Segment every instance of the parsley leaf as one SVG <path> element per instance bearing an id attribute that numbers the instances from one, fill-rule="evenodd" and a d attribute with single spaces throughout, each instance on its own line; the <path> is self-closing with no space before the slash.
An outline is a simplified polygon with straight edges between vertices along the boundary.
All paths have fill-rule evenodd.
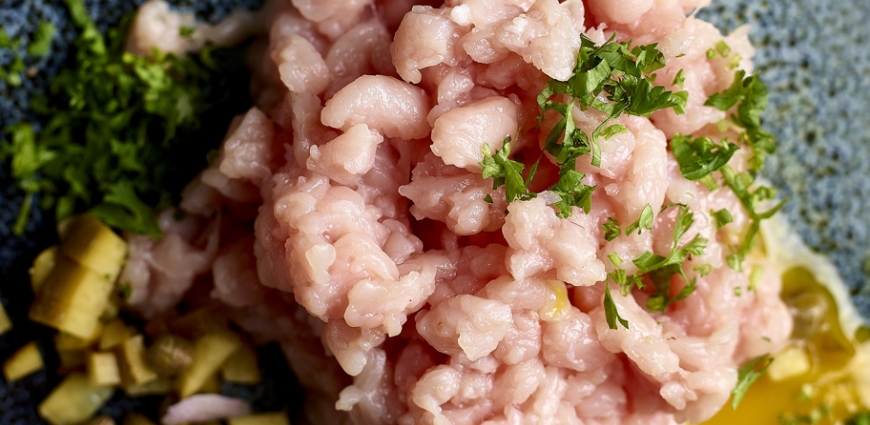
<path id="1" fill-rule="evenodd" d="M 606 321 L 609 328 L 614 330 L 617 329 L 617 320 L 625 329 L 629 329 L 629 323 L 619 315 L 611 294 L 609 283 L 605 282 L 604 308 Z"/>
<path id="2" fill-rule="evenodd" d="M 636 230 L 638 234 L 642 233 L 643 229 L 652 230 L 654 216 L 652 208 L 648 203 L 642 211 L 640 216 L 638 220 L 630 225 L 624 230 L 626 235 L 632 234 Z"/>
<path id="3" fill-rule="evenodd" d="M 682 69 L 678 71 L 678 72 L 675 76 L 673 83 L 673 84 L 678 86 L 678 87 L 682 88 L 684 87 L 685 79 L 685 71 Z"/>
<path id="4" fill-rule="evenodd" d="M 654 87 L 648 76 L 644 76 L 664 66 L 664 57 L 654 44 L 629 48 L 630 42 L 614 42 L 615 36 L 602 45 L 596 47 L 593 41 L 585 36 L 581 36 L 581 45 L 573 76 L 566 82 L 551 79 L 538 97 L 541 113 L 538 118 L 540 123 L 546 110 L 554 110 L 563 117 L 547 137 L 547 150 L 559 157 L 558 139 L 564 134 L 563 146 L 571 150 L 580 146 L 577 142 L 581 142 L 582 150 L 569 152 L 560 158 L 561 164 L 568 156 L 592 153 L 594 166 L 600 166 L 600 152 L 597 147 L 597 136 L 609 137 L 616 133 L 612 130 L 604 131 L 610 119 L 618 118 L 623 112 L 634 115 L 647 116 L 657 110 L 673 107 L 681 110 L 685 108 L 686 93 L 682 92 L 676 94 L 666 91 L 661 87 Z M 609 117 L 593 133 L 591 138 L 574 127 L 571 115 L 575 102 L 583 109 L 591 107 L 604 113 Z M 565 103 L 549 100 L 555 94 L 571 95 L 570 101 Z M 602 94 L 606 95 L 607 103 L 598 97 Z"/>
<path id="5" fill-rule="evenodd" d="M 735 387 L 731 392 L 733 396 L 731 405 L 733 410 L 736 410 L 739 404 L 749 388 L 756 380 L 764 374 L 774 359 L 767 354 L 752 359 L 738 369 L 738 381 Z"/>
<path id="6" fill-rule="evenodd" d="M 603 229 L 606 242 L 607 241 L 612 241 L 621 234 L 621 229 L 617 219 L 613 217 L 609 217 L 606 222 L 601 225 Z"/>
<path id="7" fill-rule="evenodd" d="M 43 56 L 49 53 L 52 40 L 56 31 L 56 28 L 54 24 L 50 22 L 40 22 L 35 33 L 34 38 L 29 45 L 27 50 L 29 55 L 38 56 Z"/>
<path id="8" fill-rule="evenodd" d="M 727 165 L 720 170 L 726 185 L 731 188 L 749 214 L 752 221 L 740 245 L 727 259 L 729 266 L 738 271 L 742 269 L 741 262 L 754 246 L 755 237 L 760 229 L 760 221 L 771 217 L 786 204 L 787 199 L 783 200 L 768 210 L 763 212 L 756 211 L 756 205 L 760 202 L 774 199 L 775 191 L 767 187 L 759 187 L 752 191 L 751 187 L 755 179 L 750 173 L 736 173 Z"/>
<path id="9" fill-rule="evenodd" d="M 682 175 L 687 179 L 695 181 L 708 176 L 728 163 L 732 156 L 740 148 L 735 144 L 728 143 L 727 139 L 723 140 L 721 145 L 717 144 L 707 137 L 693 138 L 676 134 L 669 144 L 679 165 Z"/>
<path id="10" fill-rule="evenodd" d="M 746 130 L 741 136 L 741 141 L 746 143 L 753 148 L 753 156 L 750 160 L 750 166 L 753 172 L 759 171 L 763 165 L 766 154 L 775 152 L 775 144 L 771 134 L 761 129 L 761 113 L 768 107 L 768 93 L 765 85 L 757 75 L 746 76 L 746 71 L 738 70 L 730 87 L 723 92 L 712 94 L 704 104 L 723 111 L 728 111 L 737 104 L 736 114 L 732 114 L 731 117 L 734 123 Z"/>
<path id="11" fill-rule="evenodd" d="M 697 235 L 682 247 L 679 246 L 679 242 L 694 222 L 693 214 L 686 205 L 677 204 L 679 211 L 676 219 L 671 251 L 666 258 L 648 251 L 631 261 L 639 268 L 637 274 L 647 274 L 653 284 L 654 291 L 648 300 L 647 307 L 650 311 L 663 312 L 670 303 L 684 299 L 693 293 L 696 287 L 696 278 L 688 279 L 683 270 L 682 265 L 690 255 L 702 255 L 706 247 L 707 240 Z M 675 297 L 671 295 L 671 278 L 676 274 L 681 275 L 686 284 Z"/>
<path id="12" fill-rule="evenodd" d="M 721 228 L 727 224 L 732 222 L 733 218 L 729 211 L 723 208 L 717 211 L 710 211 L 711 215 L 715 222 L 717 229 Z"/>
<path id="13" fill-rule="evenodd" d="M 560 172 L 560 178 L 551 188 L 552 191 L 560 196 L 561 200 L 554 204 L 559 210 L 558 215 L 563 218 L 571 216 L 571 207 L 576 206 L 581 208 L 588 214 L 591 208 L 591 197 L 596 186 L 587 186 L 580 181 L 586 176 L 582 173 L 574 170 L 573 167 L 563 167 Z"/>
<path id="14" fill-rule="evenodd" d="M 847 421 L 845 425 L 870 425 L 870 412 L 862 412 L 864 413 L 859 413 L 854 416 Z"/>
<path id="15" fill-rule="evenodd" d="M 526 181 L 523 179 L 522 172 L 525 166 L 520 162 L 509 159 L 509 155 L 511 151 L 510 137 L 506 137 L 502 148 L 496 151 L 494 155 L 490 153 L 491 149 L 489 145 L 485 143 L 481 149 L 484 159 L 479 163 L 483 169 L 483 178 L 493 178 L 493 190 L 501 186 L 505 186 L 505 190 L 506 198 L 508 203 L 518 200 L 527 200 L 536 197 L 536 194 L 529 191 L 527 187 L 527 180 L 531 181 L 532 172 Z"/>

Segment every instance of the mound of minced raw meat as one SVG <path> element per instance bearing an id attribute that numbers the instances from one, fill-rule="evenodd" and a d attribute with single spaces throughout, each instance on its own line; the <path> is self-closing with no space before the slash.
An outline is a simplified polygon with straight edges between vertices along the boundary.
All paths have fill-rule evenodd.
<path id="1" fill-rule="evenodd" d="M 403 0 L 273 0 L 256 17 L 247 16 L 237 24 L 258 35 L 249 54 L 255 107 L 232 122 L 217 159 L 187 187 L 179 210 L 162 214 L 163 240 L 130 236 L 130 260 L 121 279 L 133 287 L 129 303 L 151 317 L 175 305 L 192 286 L 212 285 L 211 296 L 229 306 L 233 320 L 262 342 L 278 341 L 308 394 L 309 419 L 316 424 L 667 424 L 705 421 L 725 404 L 738 378 L 737 367 L 751 358 L 780 349 L 791 332 L 791 318 L 778 296 L 780 281 L 760 256 L 750 256 L 740 268 L 726 262 L 752 218 L 730 188 L 685 179 L 668 144 L 677 135 L 723 137 L 730 114 L 704 104 L 710 95 L 730 88 L 736 68 L 749 71 L 753 51 L 744 31 L 728 36 L 690 14 L 710 0 L 453 0 L 448 2 Z M 541 150 L 559 115 L 541 114 L 537 98 L 550 79 L 566 82 L 573 75 L 582 34 L 601 46 L 616 32 L 616 40 L 658 47 L 668 65 L 656 71 L 656 85 L 688 92 L 684 115 L 667 108 L 646 117 L 625 114 L 610 122 L 626 129 L 600 141 L 600 167 L 587 154 L 576 159 L 586 185 L 595 186 L 588 212 L 575 206 L 567 217 L 552 205 L 556 199 L 545 191 L 559 176 L 559 163 Z M 617 257 L 628 276 L 638 270 L 633 261 L 648 251 L 665 257 L 672 251 L 680 206 L 695 217 L 680 245 L 699 235 L 708 241 L 702 253 L 689 256 L 681 266 L 687 278 L 697 280 L 694 293 L 658 312 L 648 310 L 649 286 L 622 292 L 609 277 Z M 504 188 L 483 177 L 481 161 L 502 148 L 509 137 L 512 159 L 528 167 L 542 157 L 529 188 L 541 196 L 507 202 Z M 652 227 L 606 239 L 604 225 L 614 219 L 623 227 L 638 220 L 646 209 L 653 212 Z M 605 120 L 603 112 L 573 106 L 574 125 L 589 134 Z M 604 301 L 607 284 L 612 285 L 612 305 L 627 325 L 609 326 Z M 746 171 L 750 153 L 742 148 L 728 162 L 733 171 Z M 732 222 L 718 227 L 713 211 L 729 210 Z M 673 292 L 687 285 L 681 275 L 673 275 Z"/>

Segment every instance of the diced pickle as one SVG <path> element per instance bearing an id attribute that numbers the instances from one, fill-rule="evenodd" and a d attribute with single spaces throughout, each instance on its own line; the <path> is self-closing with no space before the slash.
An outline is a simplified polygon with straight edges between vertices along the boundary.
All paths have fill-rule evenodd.
<path id="1" fill-rule="evenodd" d="M 221 384 L 220 380 L 217 374 L 214 374 L 207 378 L 200 389 L 196 392 L 206 394 L 216 394 L 220 392 L 220 388 Z"/>
<path id="2" fill-rule="evenodd" d="M 77 336 L 63 332 L 61 332 L 55 335 L 55 346 L 58 351 L 72 351 L 85 349 L 91 346 L 96 340 L 100 338 L 103 329 L 103 325 L 99 322 L 93 334 L 86 338 L 81 338 Z"/>
<path id="3" fill-rule="evenodd" d="M 87 376 L 81 373 L 73 373 L 65 378 L 42 402 L 38 407 L 39 415 L 53 425 L 71 425 L 78 424 L 87 420 L 110 398 L 114 390 L 111 386 L 99 387 L 91 385 Z"/>
<path id="4" fill-rule="evenodd" d="M 222 368 L 222 375 L 224 380 L 228 382 L 240 384 L 257 384 L 261 382 L 261 376 L 258 366 L 257 353 L 250 345 L 244 345 L 231 356 L 224 364 Z"/>
<path id="5" fill-rule="evenodd" d="M 88 376 L 92 384 L 96 386 L 116 385 L 121 382 L 120 374 L 118 364 L 116 357 L 113 353 L 103 352 L 94 352 L 89 354 L 87 364 Z"/>
<path id="6" fill-rule="evenodd" d="M 125 323 L 119 319 L 115 319 L 104 326 L 103 332 L 100 336 L 98 345 L 100 350 L 106 350 L 111 349 L 121 344 L 134 334 L 134 331 Z"/>
<path id="7" fill-rule="evenodd" d="M 34 293 L 38 293 L 40 288 L 50 274 L 56 263 L 58 252 L 58 246 L 54 245 L 46 249 L 39 254 L 34 261 L 29 271 L 32 289 Z"/>
<path id="8" fill-rule="evenodd" d="M 217 308 L 212 306 L 208 306 L 195 310 L 173 320 L 169 324 L 169 329 L 174 333 L 190 340 L 194 340 L 210 332 L 225 330 L 228 322 L 225 315 Z"/>
<path id="9" fill-rule="evenodd" d="M 0 335 L 5 333 L 12 329 L 13 325 L 5 309 L 0 302 Z"/>
<path id="10" fill-rule="evenodd" d="M 113 287 L 113 283 L 89 269 L 68 258 L 60 256 L 56 265 L 44 284 L 30 310 L 29 316 L 33 321 L 44 324 L 69 333 L 83 339 L 93 336 L 97 329 L 100 315 L 104 309 Z"/>
<path id="11" fill-rule="evenodd" d="M 144 339 L 143 335 L 139 334 L 129 338 L 121 344 L 115 349 L 122 382 L 125 387 L 129 386 L 145 384 L 156 379 L 157 375 L 149 366 L 146 362 L 145 355 Z"/>
<path id="12" fill-rule="evenodd" d="M 86 364 L 88 350 L 81 350 L 61 351 L 57 351 L 60 362 L 59 374 L 67 373 L 81 367 Z"/>
<path id="13" fill-rule="evenodd" d="M 162 376 L 158 376 L 158 378 L 143 384 L 124 387 L 124 390 L 127 395 L 131 397 L 138 397 L 150 395 L 162 395 L 170 393 L 173 389 L 173 383 L 169 378 Z"/>
<path id="14" fill-rule="evenodd" d="M 264 413 L 247 416 L 232 418 L 227 421 L 228 425 L 290 425 L 290 421 L 289 421 L 285 412 L 276 412 L 274 413 Z"/>
<path id="15" fill-rule="evenodd" d="M 206 334 L 194 342 L 194 351 L 192 364 L 182 373 L 179 381 L 180 389 L 180 396 L 184 398 L 201 390 L 208 379 L 216 374 L 223 364 L 242 344 L 238 337 L 227 331 L 217 331 Z"/>
<path id="16" fill-rule="evenodd" d="M 11 355 L 3 364 L 3 372 L 6 382 L 12 382 L 31 374 L 43 368 L 44 364 L 38 347 L 35 342 L 30 342 Z"/>
<path id="17" fill-rule="evenodd" d="M 85 214 L 74 218 L 64 225 L 61 232 L 61 241 L 60 253 L 91 269 L 112 282 L 116 280 L 125 260 L 128 250 L 127 243 L 112 230 L 95 217 Z"/>

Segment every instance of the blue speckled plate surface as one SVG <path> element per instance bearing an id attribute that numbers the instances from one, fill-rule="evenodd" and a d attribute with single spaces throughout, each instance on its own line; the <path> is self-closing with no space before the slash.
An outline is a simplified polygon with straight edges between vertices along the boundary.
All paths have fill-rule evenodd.
<path id="1" fill-rule="evenodd" d="M 810 247 L 831 257 L 844 278 L 860 311 L 870 318 L 870 291 L 865 264 L 870 256 L 870 51 L 868 23 L 870 19 L 870 0 L 713 0 L 713 5 L 698 14 L 727 33 L 745 23 L 752 24 L 751 38 L 758 49 L 755 62 L 769 88 L 771 105 L 765 116 L 765 126 L 778 138 L 779 151 L 768 160 L 764 174 L 792 201 L 783 210 Z M 40 227 L 37 219 L 22 239 L 11 236 L 10 227 L 21 199 L 8 185 L 7 164 L 0 164 L 0 298 L 17 325 L 14 331 L 0 337 L 0 359 L 6 358 L 14 349 L 37 337 L 43 345 L 48 363 L 56 363 L 51 352 L 50 332 L 42 328 L 25 324 L 26 309 L 31 299 L 25 271 L 40 246 L 51 240 L 53 230 Z M 0 23 L 11 35 L 49 19 L 60 29 L 52 47 L 52 55 L 29 64 L 39 66 L 39 74 L 14 91 L 0 81 L 0 127 L 27 116 L 26 104 L 28 95 L 43 86 L 64 61 L 64 47 L 74 36 L 61 0 L 0 0 Z M 59 380 L 50 367 L 10 386 L 0 379 L 0 425 L 41 423 L 33 408 Z M 224 392 L 255 397 L 255 409 L 289 408 L 293 380 L 277 349 L 271 348 L 262 353 L 268 382 L 255 390 L 226 387 Z M 93 16 L 99 17 L 103 29 L 142 0 L 85 0 Z M 257 4 L 258 0 L 184 0 L 170 2 L 196 9 L 202 18 L 219 19 L 231 6 Z M 117 417 L 126 409 L 156 406 L 160 399 L 147 398 L 133 401 L 116 396 L 103 411 Z M 8 64 L 12 57 L 0 50 L 0 67 Z"/>

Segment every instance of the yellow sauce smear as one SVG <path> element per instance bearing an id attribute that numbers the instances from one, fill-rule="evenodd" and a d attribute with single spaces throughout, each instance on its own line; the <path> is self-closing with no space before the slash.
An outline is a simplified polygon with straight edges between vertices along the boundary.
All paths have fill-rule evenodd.
<path id="1" fill-rule="evenodd" d="M 732 409 L 730 401 L 720 412 L 704 425 L 763 424 L 809 424 L 824 425 L 842 424 L 859 411 L 867 411 L 864 403 L 870 390 L 865 383 L 867 364 L 860 365 L 870 356 L 870 344 L 856 340 L 859 336 L 846 336 L 841 329 L 836 302 L 826 287 L 818 282 L 810 271 L 803 267 L 793 267 L 783 274 L 782 298 L 789 307 L 795 322 L 790 344 L 781 353 L 774 355 L 776 370 L 773 364 L 766 374 L 756 381 L 746 394 L 736 411 Z"/>

